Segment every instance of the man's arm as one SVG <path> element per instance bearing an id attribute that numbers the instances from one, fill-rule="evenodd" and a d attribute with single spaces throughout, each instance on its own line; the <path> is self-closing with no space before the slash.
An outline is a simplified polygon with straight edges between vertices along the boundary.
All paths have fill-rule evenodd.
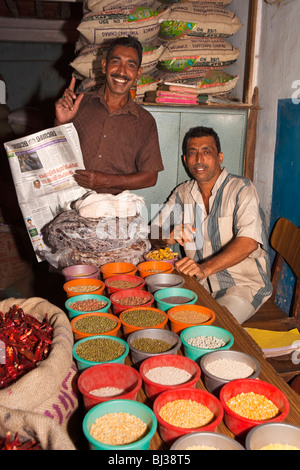
<path id="1" fill-rule="evenodd" d="M 81 186 L 90 189 L 94 190 L 106 188 L 109 190 L 115 189 L 120 191 L 127 190 L 134 190 L 153 186 L 156 184 L 158 172 L 156 171 L 141 171 L 136 173 L 125 175 L 117 175 L 88 170 L 76 170 L 74 177 L 75 181 Z"/>
<path id="2" fill-rule="evenodd" d="M 213 274 L 217 273 L 233 266 L 241 262 L 249 256 L 254 251 L 258 248 L 258 244 L 254 239 L 246 237 L 238 237 L 233 240 L 224 248 L 222 252 L 216 255 L 200 264 L 197 263 L 189 257 L 186 257 L 176 262 L 175 267 L 178 271 L 191 276 L 195 275 L 200 280 L 204 279 Z"/>

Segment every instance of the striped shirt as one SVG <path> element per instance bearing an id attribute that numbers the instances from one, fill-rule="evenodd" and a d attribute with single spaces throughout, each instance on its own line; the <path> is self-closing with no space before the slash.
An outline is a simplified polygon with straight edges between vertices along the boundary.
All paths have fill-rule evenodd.
<path id="1" fill-rule="evenodd" d="M 185 243 L 184 248 L 186 255 L 199 263 L 216 254 L 232 240 L 236 237 L 248 237 L 257 241 L 260 246 L 244 260 L 236 265 L 212 275 L 203 283 L 215 298 L 222 297 L 225 293 L 239 296 L 245 298 L 257 310 L 262 303 L 269 298 L 272 292 L 272 287 L 270 279 L 270 264 L 267 252 L 268 242 L 264 216 L 255 187 L 249 179 L 229 174 L 224 167 L 221 174 L 213 187 L 211 196 L 209 200 L 209 213 L 207 214 L 200 190 L 196 181 L 191 180 L 179 185 L 174 191 L 160 213 L 161 218 L 159 222 L 157 217 L 151 225 L 159 224 L 162 228 L 163 238 L 168 238 L 175 225 L 190 224 L 196 228 L 193 242 Z"/>

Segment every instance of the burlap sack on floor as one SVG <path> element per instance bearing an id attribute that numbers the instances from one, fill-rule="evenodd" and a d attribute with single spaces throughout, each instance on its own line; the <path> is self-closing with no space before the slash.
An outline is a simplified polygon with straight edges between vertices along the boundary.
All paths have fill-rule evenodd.
<path id="1" fill-rule="evenodd" d="M 4 408 L 8 409 L 11 415 L 10 419 L 11 423 L 22 422 L 36 422 L 40 433 L 46 432 L 53 445 L 53 437 L 56 433 L 55 426 L 59 428 L 61 432 L 65 434 L 65 441 L 72 445 L 68 438 L 68 423 L 73 414 L 78 407 L 78 399 L 74 382 L 74 378 L 77 372 L 72 356 L 73 334 L 68 317 L 62 310 L 42 298 L 35 297 L 27 299 L 17 299 L 11 298 L 0 302 L 0 311 L 6 315 L 12 305 L 17 305 L 26 313 L 41 321 L 47 316 L 49 322 L 53 328 L 53 339 L 49 356 L 38 364 L 36 368 L 26 374 L 7 387 L 0 390 L 0 403 L 3 410 L 0 415 L 2 429 L 6 429 L 7 415 Z M 45 429 L 39 429 L 43 425 Z"/>

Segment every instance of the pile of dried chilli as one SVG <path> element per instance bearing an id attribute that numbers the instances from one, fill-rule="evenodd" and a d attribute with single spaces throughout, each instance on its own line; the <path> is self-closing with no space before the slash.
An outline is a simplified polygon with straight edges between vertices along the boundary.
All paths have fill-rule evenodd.
<path id="1" fill-rule="evenodd" d="M 4 438 L 0 438 L 0 450 L 42 450 L 41 446 L 40 445 L 37 441 L 33 440 L 27 440 L 26 442 L 22 443 L 19 438 L 18 433 L 16 434 L 15 438 L 11 440 L 11 432 L 7 432 L 6 437 Z"/>
<path id="2" fill-rule="evenodd" d="M 32 316 L 24 313 L 16 304 L 9 309 L 8 313 L 4 314 L 0 311 L 0 353 L 2 357 L 0 359 L 0 389 L 4 388 L 35 367 L 37 363 L 45 359 L 48 355 L 51 343 L 52 343 L 53 329 L 51 325 L 47 322 L 47 317 L 41 322 Z"/>

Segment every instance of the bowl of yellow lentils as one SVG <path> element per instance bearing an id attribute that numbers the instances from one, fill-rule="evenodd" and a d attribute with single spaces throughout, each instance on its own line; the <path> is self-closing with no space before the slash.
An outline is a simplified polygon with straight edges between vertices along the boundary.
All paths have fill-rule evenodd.
<path id="1" fill-rule="evenodd" d="M 173 252 L 170 247 L 167 247 L 163 248 L 151 250 L 144 254 L 144 257 L 146 261 L 164 261 L 174 265 L 175 263 L 178 259 L 178 254 L 177 252 Z"/>

